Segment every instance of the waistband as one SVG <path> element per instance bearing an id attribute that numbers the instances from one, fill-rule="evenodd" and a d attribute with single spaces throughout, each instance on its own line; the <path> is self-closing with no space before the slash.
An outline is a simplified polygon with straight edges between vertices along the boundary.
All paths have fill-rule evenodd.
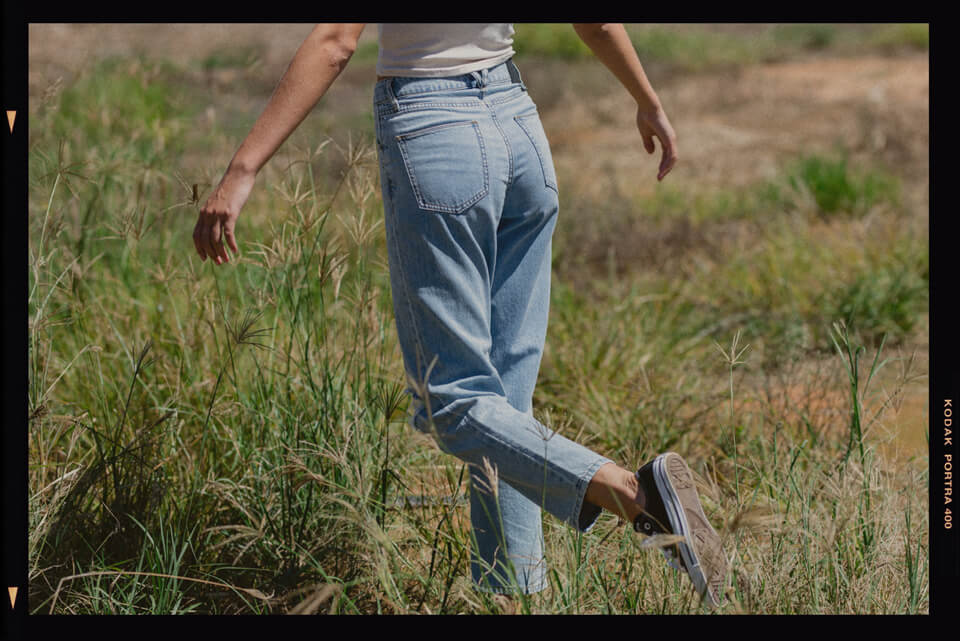
<path id="1" fill-rule="evenodd" d="M 463 89 L 483 89 L 491 86 L 517 84 L 523 85 L 522 78 L 514 62 L 511 59 L 495 66 L 461 75 L 448 77 L 388 77 L 377 82 L 374 91 L 374 104 L 390 103 L 405 96 Z"/>

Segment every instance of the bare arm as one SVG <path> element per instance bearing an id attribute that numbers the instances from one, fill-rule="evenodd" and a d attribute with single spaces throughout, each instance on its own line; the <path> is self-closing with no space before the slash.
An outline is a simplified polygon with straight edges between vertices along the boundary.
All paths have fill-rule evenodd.
<path id="1" fill-rule="evenodd" d="M 229 261 L 224 240 L 235 255 L 238 251 L 234 231 L 239 212 L 249 195 L 256 175 L 323 96 L 347 64 L 355 49 L 365 24 L 337 24 L 318 24 L 300 46 L 266 106 L 234 156 L 219 184 L 201 210 L 193 235 L 195 247 L 202 260 L 209 257 L 218 265 Z"/>
<path id="2" fill-rule="evenodd" d="M 637 103 L 637 125 L 648 153 L 654 153 L 655 149 L 653 138 L 659 138 L 663 152 L 658 172 L 658 180 L 662 180 L 673 167 L 678 159 L 676 137 L 657 95 L 648 80 L 635 50 L 622 24 L 610 23 L 579 23 L 573 25 L 577 34 L 598 58 L 616 77 Z"/>

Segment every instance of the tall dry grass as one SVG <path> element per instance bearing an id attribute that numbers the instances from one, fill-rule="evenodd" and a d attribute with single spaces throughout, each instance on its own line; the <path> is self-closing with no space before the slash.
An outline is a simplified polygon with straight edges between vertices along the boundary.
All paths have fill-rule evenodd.
<path id="1" fill-rule="evenodd" d="M 609 514 L 590 535 L 578 535 L 546 516 L 549 588 L 511 603 L 470 589 L 465 469 L 405 424 L 402 367 L 393 328 L 376 171 L 368 134 L 324 138 L 313 132 L 291 142 L 265 171 L 241 220 L 242 256 L 225 269 L 201 263 L 192 251 L 193 183 L 207 189 L 217 178 L 208 166 L 226 163 L 237 141 L 226 129 L 196 127 L 205 117 L 181 68 L 145 58 L 94 66 L 31 113 L 29 320 L 30 601 L 34 613 L 485 613 L 685 613 L 702 611 L 687 581 Z M 558 230 L 556 256 L 585 256 L 583 263 L 557 262 L 550 333 L 535 404 L 537 414 L 557 430 L 631 466 L 670 448 L 685 455 L 696 475 L 703 502 L 733 563 L 725 613 L 917 613 L 929 609 L 925 459 L 885 459 L 882 424 L 922 371 L 906 357 L 922 315 L 926 260 L 916 214 L 890 196 L 871 201 L 853 180 L 855 208 L 825 215 L 788 172 L 776 199 L 762 186 L 673 227 L 683 197 L 663 201 L 663 220 L 674 232 L 645 239 L 654 263 L 638 270 L 591 258 L 610 244 Z M 712 230 L 732 219 L 744 226 L 748 251 L 712 238 Z M 878 391 L 874 374 L 899 364 L 903 374 Z M 863 252 L 843 252 L 850 229 L 859 230 Z M 753 223 L 757 207 L 783 214 L 768 225 Z"/>

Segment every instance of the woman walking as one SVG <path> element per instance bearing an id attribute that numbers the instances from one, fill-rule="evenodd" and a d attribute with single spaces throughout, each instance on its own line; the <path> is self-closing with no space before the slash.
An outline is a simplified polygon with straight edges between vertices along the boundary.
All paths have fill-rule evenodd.
<path id="1" fill-rule="evenodd" d="M 470 471 L 470 518 L 476 543 L 470 566 L 476 589 L 500 593 L 535 593 L 547 585 L 541 521 L 542 509 L 580 531 L 588 531 L 604 508 L 629 521 L 642 535 L 675 534 L 684 539 L 663 551 L 710 605 L 720 605 L 728 566 L 718 537 L 703 512 L 689 468 L 679 454 L 664 453 L 634 472 L 552 431 L 532 416 L 532 397 L 543 350 L 548 317 L 552 236 L 558 213 L 557 181 L 547 138 L 514 60 L 512 24 L 380 24 L 374 111 L 395 322 L 411 394 L 412 426 L 433 436 L 441 449 L 468 463 Z M 260 169 L 321 98 L 351 58 L 364 24 L 319 24 L 299 48 L 269 102 L 234 157 L 215 191 L 201 210 L 193 235 L 197 253 L 219 265 L 229 262 L 228 248 L 237 253 L 236 222 Z M 661 181 L 677 162 L 676 136 L 621 24 L 577 24 L 574 30 L 637 102 L 636 122 L 645 150 L 653 155 L 660 140 L 661 154 L 657 176 Z"/>

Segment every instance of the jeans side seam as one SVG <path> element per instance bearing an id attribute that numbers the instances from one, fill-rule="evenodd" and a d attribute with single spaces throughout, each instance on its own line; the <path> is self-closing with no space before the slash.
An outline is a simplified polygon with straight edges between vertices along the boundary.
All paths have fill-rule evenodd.
<path id="1" fill-rule="evenodd" d="M 403 264 L 405 258 L 399 241 L 396 236 L 396 231 L 391 224 L 387 227 L 390 231 L 391 241 L 394 246 L 397 258 L 398 281 L 403 290 L 403 297 L 411 328 L 415 337 L 416 342 L 418 366 L 423 367 L 424 354 L 423 345 L 424 345 L 412 306 L 409 284 Z M 432 414 L 429 404 L 430 400 L 425 398 L 420 401 L 426 404 L 428 414 Z M 391 209 L 396 220 L 396 207 L 391 197 L 390 202 Z M 427 384 L 426 380 L 422 381 L 415 380 L 414 384 L 423 385 L 425 390 Z M 414 390 L 415 396 L 420 396 L 420 390 Z M 420 372 L 415 372 L 418 377 Z"/>
<path id="2" fill-rule="evenodd" d="M 498 438 L 485 429 L 483 425 L 467 413 L 463 413 L 461 423 L 468 423 L 473 429 L 474 434 L 485 440 L 507 447 L 516 454 L 526 459 L 532 463 L 536 464 L 538 460 L 532 455 L 527 453 L 521 448 L 516 448 L 509 442 Z M 549 460 L 544 457 L 546 474 L 549 474 L 549 479 L 561 482 L 568 482 L 571 475 L 564 474 L 563 471 L 551 465 Z M 544 505 L 540 505 L 541 509 L 545 509 Z M 575 479 L 579 482 L 581 479 Z"/>

